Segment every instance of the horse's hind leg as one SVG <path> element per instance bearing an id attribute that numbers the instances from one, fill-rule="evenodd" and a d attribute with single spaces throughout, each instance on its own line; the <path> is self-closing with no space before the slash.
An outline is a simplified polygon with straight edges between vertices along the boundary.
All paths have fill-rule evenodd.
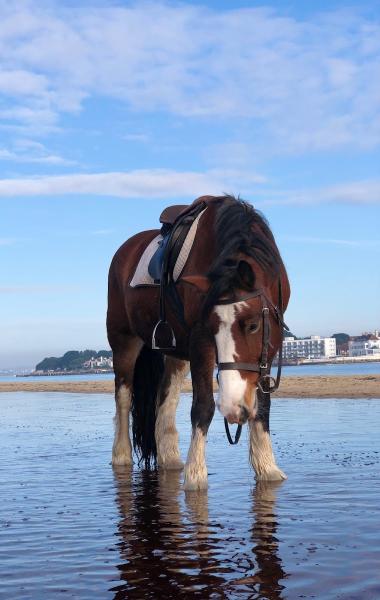
<path id="1" fill-rule="evenodd" d="M 175 422 L 175 416 L 180 394 L 182 384 L 185 377 L 189 371 L 189 362 L 166 356 L 165 363 L 165 369 L 163 379 L 161 383 L 157 399 L 157 403 L 155 433 L 158 465 L 165 469 L 179 469 L 183 468 L 183 464 L 181 460 L 178 445 L 178 434 Z"/>
<path id="2" fill-rule="evenodd" d="M 280 481 L 288 478 L 279 468 L 276 463 L 272 447 L 269 428 L 270 400 L 270 396 L 257 389 L 258 412 L 255 418 L 249 421 L 250 437 L 250 448 L 249 446 L 250 461 L 255 471 L 257 480 L 266 481 Z"/>
<path id="3" fill-rule="evenodd" d="M 138 356 L 143 345 L 142 341 L 138 338 L 128 336 L 124 336 L 113 348 L 113 358 L 115 377 L 115 394 L 116 410 L 114 422 L 115 424 L 115 434 L 112 455 L 112 465 L 126 465 L 132 463 L 132 449 L 129 432 L 129 416 L 131 405 L 134 368 Z"/>

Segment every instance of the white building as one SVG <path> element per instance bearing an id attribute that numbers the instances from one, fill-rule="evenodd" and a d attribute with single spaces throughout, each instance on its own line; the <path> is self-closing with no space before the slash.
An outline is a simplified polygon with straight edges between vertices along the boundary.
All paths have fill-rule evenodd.
<path id="1" fill-rule="evenodd" d="M 114 359 L 101 356 L 101 357 L 96 358 L 92 357 L 90 360 L 87 361 L 82 365 L 86 368 L 94 369 L 95 368 L 113 368 L 113 360 Z"/>
<path id="2" fill-rule="evenodd" d="M 319 359 L 335 357 L 336 355 L 336 342 L 335 338 L 331 338 L 316 336 L 311 336 L 310 338 L 302 339 L 296 339 L 293 337 L 288 337 L 284 339 L 283 346 L 283 358 L 288 360 L 301 359 Z"/>
<path id="3" fill-rule="evenodd" d="M 380 359 L 380 338 L 377 331 L 375 331 L 375 335 L 358 338 L 349 340 L 348 345 L 348 352 L 349 356 L 368 356 L 379 355 Z"/>

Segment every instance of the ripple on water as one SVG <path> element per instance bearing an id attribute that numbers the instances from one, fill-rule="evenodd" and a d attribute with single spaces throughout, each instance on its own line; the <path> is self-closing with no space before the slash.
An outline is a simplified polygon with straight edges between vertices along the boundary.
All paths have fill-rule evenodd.
<path id="1" fill-rule="evenodd" d="M 181 475 L 124 468 L 112 469 L 109 463 L 112 434 L 113 401 L 108 395 L 22 394 L 2 394 L 2 434 L 0 442 L 0 475 L 2 483 L 0 522 L 0 597 L 42 599 L 59 597 L 88 598 L 266 598 L 380 599 L 380 545 L 379 538 L 380 464 L 379 442 L 380 402 L 363 400 L 298 400 L 274 401 L 272 412 L 273 439 L 278 461 L 290 478 L 282 484 L 255 484 L 247 460 L 246 438 L 236 447 L 227 446 L 221 417 L 214 418 L 208 443 L 209 491 L 184 493 L 181 488 Z M 184 456 L 189 439 L 189 397 L 184 395 L 178 418 Z"/>

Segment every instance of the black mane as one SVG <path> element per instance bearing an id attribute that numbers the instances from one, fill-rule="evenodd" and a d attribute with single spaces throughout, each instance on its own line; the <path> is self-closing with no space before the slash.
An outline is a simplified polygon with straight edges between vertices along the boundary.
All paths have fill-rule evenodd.
<path id="1" fill-rule="evenodd" d="M 238 268 L 239 262 L 243 255 L 251 257 L 266 271 L 275 278 L 279 276 L 282 263 L 273 235 L 265 218 L 261 213 L 254 209 L 252 205 L 247 202 L 235 197 L 226 195 L 220 198 L 220 205 L 217 212 L 214 233 L 216 241 L 216 257 L 210 268 L 207 276 L 211 283 L 205 302 L 204 309 L 206 313 L 210 310 L 223 295 L 232 295 L 235 289 L 249 289 L 253 287 L 252 282 L 249 284 L 241 275 Z"/>

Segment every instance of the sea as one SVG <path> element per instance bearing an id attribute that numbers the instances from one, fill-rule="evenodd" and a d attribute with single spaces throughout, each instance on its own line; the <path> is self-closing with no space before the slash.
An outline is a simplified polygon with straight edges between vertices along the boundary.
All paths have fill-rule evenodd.
<path id="1" fill-rule="evenodd" d="M 322 364 L 289 366 L 284 366 L 282 370 L 284 376 L 334 376 L 373 375 L 380 374 L 380 361 L 376 362 L 335 364 Z M 29 376 L 26 378 L 17 378 L 13 375 L 6 375 L 0 376 L 0 382 L 25 381 L 33 382 L 34 381 L 90 381 L 109 380 L 114 378 L 111 372 L 106 374 L 88 374 L 55 376 Z M 276 373 L 276 367 L 272 370 Z"/>
<path id="2" fill-rule="evenodd" d="M 271 423 L 272 442 L 279 466 L 289 478 L 281 483 L 257 483 L 248 461 L 248 432 L 245 426 L 238 446 L 228 446 L 220 413 L 216 413 L 208 434 L 207 453 L 209 488 L 203 492 L 184 492 L 181 471 L 144 470 L 136 459 L 132 468 L 110 466 L 113 433 L 114 400 L 111 394 L 97 394 L 13 392 L 0 394 L 0 474 L 1 488 L 0 521 L 0 598 L 16 600 L 51 600 L 72 598 L 82 600 L 233 599 L 290 600 L 302 598 L 324 600 L 378 600 L 380 596 L 380 401 L 363 399 L 292 399 L 272 402 Z M 190 417 L 191 395 L 182 394 L 177 417 L 181 454 L 185 460 L 191 434 Z M 301 373 L 371 373 L 375 365 L 291 368 Z"/>

